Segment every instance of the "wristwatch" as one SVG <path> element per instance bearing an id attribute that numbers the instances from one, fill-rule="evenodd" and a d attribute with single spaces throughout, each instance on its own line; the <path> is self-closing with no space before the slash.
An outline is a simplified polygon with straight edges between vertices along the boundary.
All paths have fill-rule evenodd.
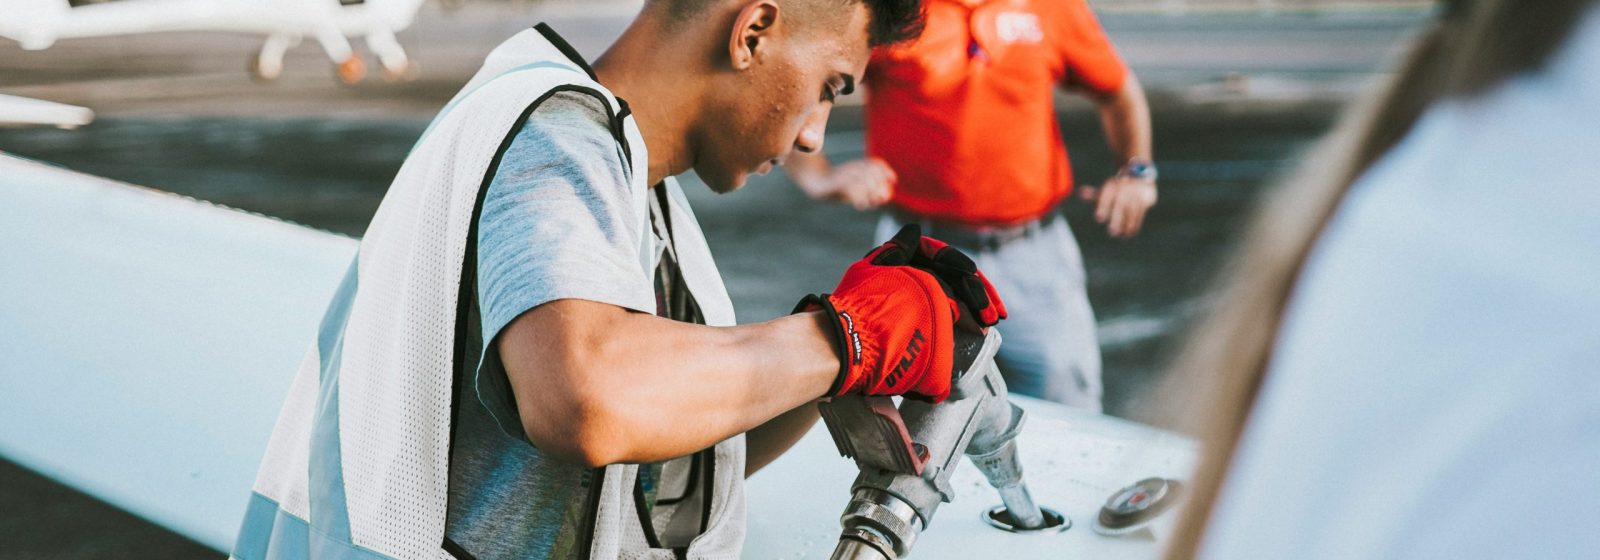
<path id="1" fill-rule="evenodd" d="M 1118 172 L 1117 175 L 1150 182 L 1155 182 L 1158 177 L 1158 170 L 1153 162 L 1140 158 L 1130 159 Z"/>

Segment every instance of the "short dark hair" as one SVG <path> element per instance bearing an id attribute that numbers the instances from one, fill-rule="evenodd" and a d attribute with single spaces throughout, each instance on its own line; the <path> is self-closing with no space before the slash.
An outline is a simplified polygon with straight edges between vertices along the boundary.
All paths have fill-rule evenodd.
<path id="1" fill-rule="evenodd" d="M 897 43 L 918 37 L 924 28 L 924 13 L 922 0 L 809 0 L 815 2 L 833 2 L 843 6 L 859 2 L 867 6 L 870 13 L 868 42 L 873 47 Z M 713 4 L 713 0 L 665 0 L 667 11 L 673 21 L 682 22 L 697 16 L 709 5 Z"/>
<path id="2" fill-rule="evenodd" d="M 869 29 L 869 43 L 873 46 L 893 44 L 917 38 L 922 32 L 925 20 L 922 0 L 862 0 L 871 11 L 871 21 Z"/>

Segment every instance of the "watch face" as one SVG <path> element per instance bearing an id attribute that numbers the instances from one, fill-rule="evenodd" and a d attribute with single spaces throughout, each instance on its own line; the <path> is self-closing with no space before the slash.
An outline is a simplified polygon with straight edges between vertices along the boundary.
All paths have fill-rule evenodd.
<path id="1" fill-rule="evenodd" d="M 1148 162 L 1134 161 L 1127 164 L 1124 169 L 1123 173 L 1128 176 L 1139 179 L 1152 180 L 1156 179 L 1157 171 L 1154 165 Z"/>

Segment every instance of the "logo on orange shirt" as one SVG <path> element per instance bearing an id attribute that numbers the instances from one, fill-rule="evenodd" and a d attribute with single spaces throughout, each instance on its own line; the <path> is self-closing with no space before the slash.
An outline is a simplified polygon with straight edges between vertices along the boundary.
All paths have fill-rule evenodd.
<path id="1" fill-rule="evenodd" d="M 1006 43 L 1022 43 L 1037 44 L 1043 42 L 1044 37 L 1038 16 L 1032 13 L 1022 12 L 1003 12 L 996 15 L 996 25 L 999 38 Z"/>

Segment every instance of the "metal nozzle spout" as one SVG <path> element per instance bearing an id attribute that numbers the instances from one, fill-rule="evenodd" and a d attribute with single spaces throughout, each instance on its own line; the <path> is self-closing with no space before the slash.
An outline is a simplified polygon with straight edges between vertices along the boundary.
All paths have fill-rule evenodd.
<path id="1" fill-rule="evenodd" d="M 1025 416 L 1020 408 L 1010 405 L 991 419 L 990 431 L 996 435 L 990 438 L 976 439 L 967 451 L 973 462 L 998 493 L 1016 529 L 1041 529 L 1046 523 L 1046 519 L 1027 488 L 1017 450 L 1015 439 Z M 993 427 L 1002 426 L 1002 430 Z"/>
<path id="2" fill-rule="evenodd" d="M 1044 526 L 1045 520 L 1043 513 L 1032 497 L 1025 484 L 1019 481 L 1015 484 L 996 488 L 1002 501 L 1015 526 L 1019 529 L 1036 529 Z"/>

